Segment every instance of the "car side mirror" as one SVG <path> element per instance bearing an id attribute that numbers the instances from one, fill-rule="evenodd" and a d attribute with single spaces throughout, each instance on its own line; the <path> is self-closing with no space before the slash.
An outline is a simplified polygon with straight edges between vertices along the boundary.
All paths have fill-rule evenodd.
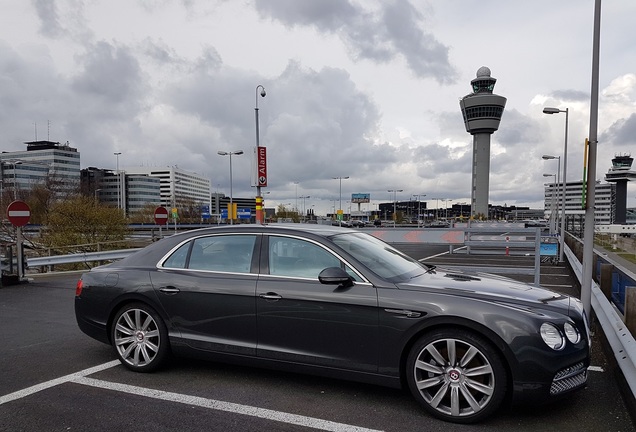
<path id="1" fill-rule="evenodd" d="M 336 285 L 340 285 L 346 287 L 353 286 L 353 280 L 351 276 L 345 271 L 339 267 L 328 267 L 321 271 L 318 277 L 319 281 L 323 284 Z"/>

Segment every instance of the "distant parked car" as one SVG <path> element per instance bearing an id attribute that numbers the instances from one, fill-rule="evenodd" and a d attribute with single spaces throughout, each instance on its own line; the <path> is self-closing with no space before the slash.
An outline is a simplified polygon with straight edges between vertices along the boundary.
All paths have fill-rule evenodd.
<path id="1" fill-rule="evenodd" d="M 581 304 L 577 299 L 503 277 L 443 269 L 421 263 L 363 231 L 322 225 L 244 224 L 195 230 L 167 237 L 118 262 L 89 270 L 77 283 L 75 301 L 76 320 L 83 333 L 111 345 L 122 364 L 132 371 L 151 372 L 164 365 L 171 354 L 203 356 L 228 362 L 238 362 L 399 387 L 405 384 L 427 412 L 444 420 L 461 423 L 477 422 L 489 416 L 506 400 L 518 403 L 547 401 L 585 387 L 590 359 L 589 332 Z"/>
<path id="2" fill-rule="evenodd" d="M 365 227 L 366 225 L 365 221 L 361 220 L 351 220 L 350 222 L 352 227 L 359 228 Z"/>

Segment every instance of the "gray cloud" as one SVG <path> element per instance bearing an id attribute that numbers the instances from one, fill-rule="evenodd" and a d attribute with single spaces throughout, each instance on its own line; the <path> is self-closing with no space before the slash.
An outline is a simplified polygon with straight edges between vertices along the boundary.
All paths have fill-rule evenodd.
<path id="1" fill-rule="evenodd" d="M 56 38 L 64 34 L 65 32 L 59 21 L 56 2 L 53 0 L 32 0 L 33 6 L 41 22 L 40 29 L 41 34 L 48 37 Z"/>
<path id="2" fill-rule="evenodd" d="M 590 98 L 590 94 L 586 92 L 574 90 L 558 90 L 551 93 L 550 96 L 551 96 L 558 100 L 565 102 L 571 101 L 572 102 L 589 102 Z"/>
<path id="3" fill-rule="evenodd" d="M 618 148 L 622 148 L 636 145 L 636 114 L 631 114 L 628 118 L 619 120 L 615 122 L 600 135 L 599 142 L 602 143 L 614 145 Z"/>
<path id="4" fill-rule="evenodd" d="M 381 3 L 381 9 L 372 13 L 366 12 L 358 5 L 350 1 L 330 0 L 321 1 L 305 0 L 256 0 L 255 4 L 258 12 L 263 16 L 279 21 L 290 27 L 298 25 L 311 26 L 323 32 L 337 34 L 343 41 L 347 47 L 351 57 L 356 60 L 368 60 L 384 63 L 403 57 L 412 73 L 419 78 L 433 78 L 442 83 L 454 83 L 458 74 L 449 61 L 449 48 L 436 40 L 432 34 L 425 31 L 425 17 L 407 0 L 397 0 Z"/>

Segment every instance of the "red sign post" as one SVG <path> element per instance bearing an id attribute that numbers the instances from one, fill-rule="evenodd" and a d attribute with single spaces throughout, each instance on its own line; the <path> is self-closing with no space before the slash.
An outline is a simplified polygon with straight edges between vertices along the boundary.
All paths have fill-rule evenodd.
<path id="1" fill-rule="evenodd" d="M 160 206 L 155 209 L 154 216 L 155 223 L 158 225 L 166 225 L 168 220 L 168 210 L 164 207 Z"/>
<path id="2" fill-rule="evenodd" d="M 28 204 L 22 201 L 12 201 L 7 208 L 7 217 L 10 222 L 16 227 L 20 227 L 24 226 L 29 222 L 31 213 Z"/>
<path id="3" fill-rule="evenodd" d="M 16 228 L 16 247 L 18 268 L 17 270 L 18 280 L 22 281 L 24 273 L 23 241 L 22 236 L 21 227 L 26 225 L 29 222 L 31 214 L 29 205 L 22 201 L 16 200 L 9 204 L 7 208 L 7 218 Z"/>

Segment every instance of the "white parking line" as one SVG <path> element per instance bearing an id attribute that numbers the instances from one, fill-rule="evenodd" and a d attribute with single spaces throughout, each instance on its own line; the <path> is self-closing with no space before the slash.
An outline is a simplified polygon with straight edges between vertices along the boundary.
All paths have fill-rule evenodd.
<path id="1" fill-rule="evenodd" d="M 304 416 L 277 411 L 267 409 L 187 395 L 157 390 L 83 377 L 79 377 L 73 382 L 85 385 L 157 399 L 223 411 L 291 424 L 327 431 L 336 432 L 381 432 L 376 430 Z"/>
<path id="2" fill-rule="evenodd" d="M 22 398 L 43 390 L 68 382 L 74 381 L 79 378 L 87 376 L 115 366 L 121 364 L 118 360 L 114 360 L 91 368 L 55 379 L 26 388 L 0 397 L 0 405 L 18 399 Z"/>
<path id="3" fill-rule="evenodd" d="M 238 414 L 251 416 L 269 420 L 332 432 L 382 432 L 375 429 L 371 429 L 315 418 L 250 406 L 187 395 L 151 389 L 89 378 L 87 376 L 121 364 L 117 359 L 110 362 L 26 388 L 0 397 L 0 405 L 15 400 L 20 399 L 49 388 L 69 382 L 146 397 L 190 405 Z"/>

